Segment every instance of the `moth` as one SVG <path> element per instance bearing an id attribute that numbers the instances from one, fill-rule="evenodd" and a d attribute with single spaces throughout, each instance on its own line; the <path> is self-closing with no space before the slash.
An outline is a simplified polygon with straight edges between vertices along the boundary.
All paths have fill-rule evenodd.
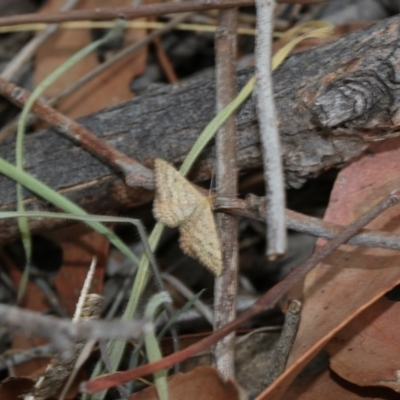
<path id="1" fill-rule="evenodd" d="M 222 255 L 220 243 L 214 218 L 210 202 L 210 198 L 204 196 L 171 165 L 167 162 L 161 159 L 155 159 L 155 184 L 156 188 L 153 206 L 153 213 L 156 218 L 165 225 L 172 228 L 178 227 L 180 234 L 180 246 L 184 253 L 198 260 L 215 275 L 220 275 L 222 271 Z"/>

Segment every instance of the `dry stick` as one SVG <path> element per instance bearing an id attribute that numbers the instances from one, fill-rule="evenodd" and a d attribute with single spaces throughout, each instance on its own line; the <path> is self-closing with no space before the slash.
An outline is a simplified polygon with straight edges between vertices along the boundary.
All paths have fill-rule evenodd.
<path id="1" fill-rule="evenodd" d="M 217 226 L 219 232 L 223 263 L 223 273 L 215 279 L 214 296 L 214 329 L 217 330 L 236 318 L 236 306 L 238 271 L 238 225 L 236 217 L 220 213 L 217 217 Z M 215 38 L 216 58 L 216 112 L 218 113 L 233 100 L 236 96 L 237 20 L 237 8 L 220 11 L 218 27 Z M 217 193 L 223 195 L 236 194 L 238 189 L 237 166 L 237 139 L 236 114 L 232 114 L 228 120 L 221 126 L 216 137 L 216 179 Z M 232 332 L 217 343 L 213 351 L 213 361 L 221 375 L 226 379 L 234 378 L 234 364 L 235 334 Z"/>
<path id="2" fill-rule="evenodd" d="M 255 55 L 256 77 L 255 95 L 261 140 L 263 159 L 264 176 L 267 196 L 267 213 L 266 217 L 267 239 L 267 254 L 271 260 L 285 253 L 287 248 L 287 243 L 285 221 L 285 191 L 283 171 L 281 157 L 281 149 L 274 103 L 274 95 L 272 85 L 272 72 L 271 68 L 272 48 L 273 20 L 275 4 L 275 0 L 256 0 L 257 20 L 257 30 Z"/>
<path id="3" fill-rule="evenodd" d="M 318 218 L 309 216 L 286 209 L 285 213 L 286 217 L 286 227 L 295 231 L 326 239 L 332 239 L 343 231 L 346 227 L 338 224 L 322 220 Z M 265 198 L 253 195 L 249 195 L 246 200 L 223 197 L 217 197 L 213 203 L 213 209 L 217 211 L 223 211 L 231 214 L 265 222 Z M 389 232 L 374 231 L 365 229 L 361 233 L 351 238 L 348 243 L 361 246 L 382 248 L 396 250 L 400 250 L 400 236 Z"/>
<path id="4" fill-rule="evenodd" d="M 144 187 L 148 189 L 153 187 L 153 175 L 151 171 L 138 162 L 112 147 L 102 140 L 97 137 L 90 131 L 71 119 L 39 100 L 37 100 L 31 110 L 43 120 L 49 123 L 71 140 L 77 143 L 89 151 L 107 162 L 119 171 L 123 173 L 128 186 Z M 0 94 L 4 96 L 22 108 L 30 96 L 30 92 L 7 81 L 0 77 Z"/>
<path id="5" fill-rule="evenodd" d="M 88 340 L 93 338 L 98 339 L 127 339 L 138 338 L 150 328 L 151 324 L 145 321 L 121 321 L 117 320 L 109 321 L 102 321 L 96 320 L 73 323 L 69 320 L 56 318 L 25 310 L 16 307 L 0 304 L 0 320 L 3 326 L 7 327 L 10 331 L 18 331 L 25 335 L 43 337 L 48 339 L 59 352 L 68 358 L 70 355 L 72 341 Z"/>
<path id="6" fill-rule="evenodd" d="M 297 300 L 290 300 L 288 306 L 285 316 L 283 327 L 279 340 L 274 351 L 269 373 L 263 383 L 262 390 L 273 382 L 279 375 L 283 373 L 286 367 L 289 356 L 291 350 L 296 336 L 300 321 L 300 314 L 302 303 Z"/>
<path id="7" fill-rule="evenodd" d="M 144 38 L 128 46 L 116 54 L 111 58 L 105 62 L 99 65 L 48 101 L 46 103 L 54 107 L 55 105 L 85 84 L 95 78 L 113 65 L 132 54 L 151 42 L 156 38 L 170 31 L 177 25 L 190 17 L 193 13 L 183 13 L 185 14 L 178 15 L 173 18 L 161 28 L 152 32 Z M 10 135 L 16 130 L 18 123 L 18 117 L 15 121 L 10 123 L 0 131 L 0 142 Z M 32 113 L 27 123 L 32 123 L 36 117 Z"/>
<path id="8" fill-rule="evenodd" d="M 6 26 L 39 22 L 50 23 L 56 23 L 68 21 L 97 20 L 109 20 L 119 18 L 130 20 L 143 17 L 155 16 L 173 13 L 190 12 L 201 11 L 213 9 L 225 9 L 244 6 L 253 6 L 254 0 L 194 0 L 196 1 L 175 2 L 165 3 L 149 4 L 136 7 L 132 6 L 120 7 L 108 7 L 83 10 L 78 10 L 61 13 L 57 12 L 42 14 L 33 13 L 31 14 L 17 15 L 0 18 L 0 26 Z M 305 4 L 319 3 L 328 0 L 278 0 L 278 2 Z"/>
<path id="9" fill-rule="evenodd" d="M 156 53 L 161 69 L 166 77 L 168 81 L 168 83 L 172 84 L 178 82 L 178 77 L 175 72 L 171 62 L 168 57 L 163 47 L 162 41 L 161 41 L 160 37 L 158 37 L 153 40 L 153 43 L 155 47 Z"/>
<path id="10" fill-rule="evenodd" d="M 48 26 L 45 30 L 36 35 L 33 39 L 26 44 L 6 67 L 1 74 L 2 77 L 7 80 L 11 80 L 20 70 L 31 58 L 35 53 L 38 47 L 48 39 L 52 35 L 57 31 L 59 24 L 53 24 Z M 74 7 L 79 0 L 67 0 L 60 10 L 61 12 L 70 10 Z"/>
<path id="11" fill-rule="evenodd" d="M 400 189 L 397 189 L 356 220 L 336 237 L 321 247 L 307 260 L 295 269 L 282 280 L 260 298 L 249 308 L 233 321 L 216 331 L 206 338 L 176 353 L 166 357 L 159 361 L 130 370 L 110 375 L 106 377 L 85 383 L 81 388 L 91 393 L 109 388 L 118 384 L 150 374 L 160 369 L 167 368 L 192 356 L 206 349 L 228 334 L 236 329 L 241 325 L 261 312 L 274 307 L 283 295 L 296 283 L 302 279 L 313 268 L 342 244 L 346 243 L 353 235 L 387 209 L 397 204 L 400 200 Z"/>
<path id="12" fill-rule="evenodd" d="M 280 337 L 273 351 L 271 364 L 270 365 L 265 378 L 255 387 L 251 389 L 248 395 L 248 400 L 253 400 L 280 375 L 283 373 L 286 367 L 290 352 L 293 346 L 299 325 L 300 321 L 300 314 L 302 303 L 297 300 L 289 300 L 288 307 L 286 312 L 283 326 Z"/>
<path id="13" fill-rule="evenodd" d="M 265 377 L 254 387 L 248 392 L 248 399 L 253 400 L 281 374 L 283 373 L 286 368 L 288 358 L 294 342 L 300 321 L 300 314 L 302 303 L 297 300 L 289 300 L 288 306 L 279 340 L 276 344 L 271 357 L 272 359 Z"/>

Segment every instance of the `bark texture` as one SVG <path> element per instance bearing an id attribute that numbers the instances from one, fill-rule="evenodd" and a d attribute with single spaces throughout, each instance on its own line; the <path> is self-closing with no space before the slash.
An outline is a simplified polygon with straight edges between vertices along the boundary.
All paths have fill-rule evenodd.
<path id="1" fill-rule="evenodd" d="M 380 140 L 399 135 L 400 103 L 400 17 L 394 17 L 349 35 L 331 43 L 291 56 L 274 74 L 275 98 L 287 186 L 298 188 L 308 179 L 329 168 L 337 167 L 360 154 L 371 140 Z M 213 76 L 208 75 L 151 91 L 141 96 L 81 119 L 81 123 L 100 137 L 150 168 L 156 156 L 176 164 L 182 161 L 201 131 L 215 114 L 215 82 Z M 143 189 L 128 188 L 115 171 L 81 148 L 50 129 L 27 136 L 25 166 L 26 171 L 67 196 L 91 213 L 103 213 L 115 212 L 150 201 L 152 193 Z M 242 171 L 262 166 L 257 120 L 253 100 L 249 99 L 238 113 L 238 164 Z M 200 180 L 210 177 L 214 163 L 214 146 L 210 145 L 192 172 L 191 179 Z M 0 211 L 15 209 L 15 183 L 0 175 Z M 0 220 L 0 240 L 17 235 L 15 220 Z M 14 142 L 10 141 L 0 146 L 0 156 L 14 163 Z M 50 206 L 45 202 L 27 194 L 29 209 L 50 210 Z M 238 87 L 242 87 L 253 74 L 252 68 L 238 71 Z M 31 221 L 34 229 L 50 228 L 61 222 L 47 221 Z"/>

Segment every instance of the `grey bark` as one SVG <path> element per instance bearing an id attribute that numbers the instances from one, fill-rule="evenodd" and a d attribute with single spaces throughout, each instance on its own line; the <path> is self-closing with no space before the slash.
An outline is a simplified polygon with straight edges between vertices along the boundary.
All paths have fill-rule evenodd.
<path id="1" fill-rule="evenodd" d="M 400 17 L 394 17 L 349 35 L 331 43 L 291 56 L 274 74 L 274 88 L 286 181 L 288 186 L 299 188 L 307 180 L 332 167 L 339 167 L 364 151 L 371 140 L 381 140 L 398 135 L 400 114 L 400 40 Z M 180 164 L 202 130 L 215 114 L 215 83 L 212 77 L 206 76 L 164 87 L 81 119 L 80 122 L 102 138 L 150 168 L 155 157 L 160 157 L 176 164 Z M 101 214 L 115 212 L 150 201 L 152 193 L 143 189 L 127 188 L 118 174 L 101 161 L 53 131 L 46 130 L 27 136 L 25 170 L 79 204 L 91 213 Z M 257 121 L 253 100 L 249 99 L 238 113 L 238 167 L 243 171 L 262 166 Z M 192 172 L 191 179 L 202 180 L 210 177 L 214 162 L 214 145 L 209 145 Z M 15 209 L 15 183 L 0 175 L 0 211 Z M 18 235 L 15 220 L 0 220 L 0 240 Z M 14 141 L 0 145 L 0 156 L 14 162 Z M 27 194 L 30 209 L 50 210 L 50 206 L 45 202 Z M 242 87 L 253 74 L 252 68 L 238 71 L 238 86 Z M 52 228 L 61 222 L 47 221 L 32 221 L 33 229 Z"/>

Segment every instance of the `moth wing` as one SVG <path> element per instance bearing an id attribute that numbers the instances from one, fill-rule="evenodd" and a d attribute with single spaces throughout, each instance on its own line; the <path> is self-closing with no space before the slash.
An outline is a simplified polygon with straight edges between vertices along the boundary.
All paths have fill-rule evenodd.
<path id="1" fill-rule="evenodd" d="M 203 198 L 202 204 L 197 207 L 187 221 L 180 226 L 180 246 L 184 253 L 198 260 L 214 274 L 218 276 L 221 274 L 223 265 L 222 260 L 222 254 L 219 239 L 215 222 L 211 208 L 206 198 Z"/>
<path id="2" fill-rule="evenodd" d="M 198 205 L 204 198 L 174 167 L 167 162 L 161 159 L 155 159 L 155 197 L 153 205 L 153 213 L 158 220 L 170 227 L 176 227 L 181 225 L 191 215 Z"/>

